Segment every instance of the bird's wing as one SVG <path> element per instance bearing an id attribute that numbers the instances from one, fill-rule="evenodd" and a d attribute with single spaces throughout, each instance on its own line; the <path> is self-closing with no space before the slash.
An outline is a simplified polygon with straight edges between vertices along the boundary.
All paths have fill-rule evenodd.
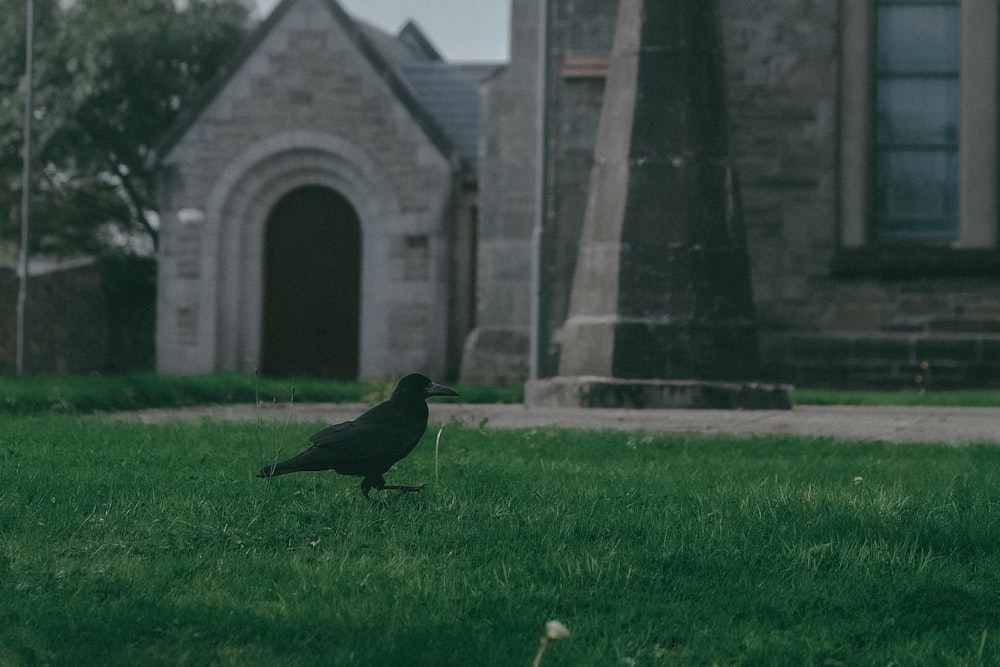
<path id="1" fill-rule="evenodd" d="M 376 412 L 370 411 L 353 421 L 329 426 L 312 435 L 310 439 L 316 449 L 321 449 L 324 458 L 332 462 L 362 459 L 402 458 L 420 438 L 426 428 L 426 421 L 412 420 L 385 410 Z"/>

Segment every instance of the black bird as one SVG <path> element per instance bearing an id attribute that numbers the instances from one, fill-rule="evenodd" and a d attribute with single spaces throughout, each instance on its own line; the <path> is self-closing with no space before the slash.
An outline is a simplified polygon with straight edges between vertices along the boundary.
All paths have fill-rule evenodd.
<path id="1" fill-rule="evenodd" d="M 425 432 L 428 419 L 428 409 L 425 399 L 434 396 L 459 396 L 454 390 L 435 383 L 423 375 L 411 374 L 401 380 L 388 400 L 371 408 L 354 420 L 326 427 L 311 436 L 312 446 L 290 459 L 262 468 L 256 475 L 263 478 L 303 471 L 334 470 L 341 475 L 362 476 L 361 489 L 366 499 L 371 488 L 405 491 L 419 491 L 423 486 L 387 485 L 383 477 L 393 464 L 409 454 Z"/>

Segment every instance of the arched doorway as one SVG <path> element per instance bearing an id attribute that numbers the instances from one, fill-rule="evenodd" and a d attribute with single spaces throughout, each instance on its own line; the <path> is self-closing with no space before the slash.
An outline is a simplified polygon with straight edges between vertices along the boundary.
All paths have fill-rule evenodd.
<path id="1" fill-rule="evenodd" d="M 354 380 L 358 375 L 360 304 L 360 224 L 355 210 L 343 196 L 331 189 L 319 186 L 305 186 L 292 191 L 279 200 L 268 216 L 265 231 L 263 317 L 261 369 L 268 376 L 304 376 Z"/>

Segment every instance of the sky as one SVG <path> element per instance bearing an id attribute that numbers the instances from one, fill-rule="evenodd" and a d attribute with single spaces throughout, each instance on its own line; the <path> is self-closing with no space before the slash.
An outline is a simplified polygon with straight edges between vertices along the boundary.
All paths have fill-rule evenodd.
<path id="1" fill-rule="evenodd" d="M 509 0 L 338 0 L 341 6 L 351 14 L 395 34 L 409 19 L 413 19 L 446 60 L 456 62 L 479 61 L 501 61 L 508 60 Z M 265 17 L 276 4 L 278 0 L 256 0 L 260 14 Z"/>

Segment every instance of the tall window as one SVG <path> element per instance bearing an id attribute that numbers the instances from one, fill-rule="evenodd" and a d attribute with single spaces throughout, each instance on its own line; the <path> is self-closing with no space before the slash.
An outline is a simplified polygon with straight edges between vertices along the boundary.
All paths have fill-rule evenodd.
<path id="1" fill-rule="evenodd" d="M 877 8 L 875 88 L 876 106 L 874 154 L 875 164 L 874 235 L 877 240 L 954 240 L 959 234 L 959 109 L 960 13 L 958 0 L 878 0 Z"/>

